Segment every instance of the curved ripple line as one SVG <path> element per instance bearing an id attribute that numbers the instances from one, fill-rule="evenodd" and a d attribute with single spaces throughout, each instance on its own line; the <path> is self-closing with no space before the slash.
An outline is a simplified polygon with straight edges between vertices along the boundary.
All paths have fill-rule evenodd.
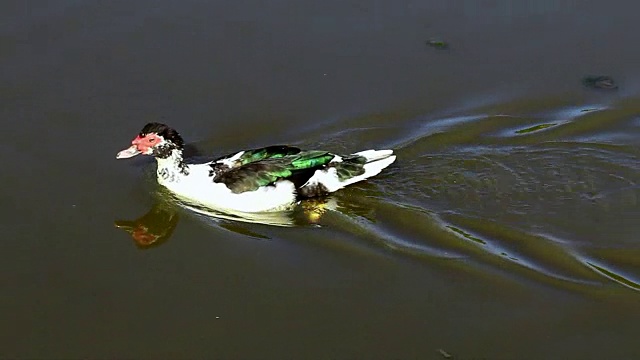
<path id="1" fill-rule="evenodd" d="M 618 270 L 614 270 L 600 262 L 589 258 L 583 257 L 582 260 L 584 264 L 598 274 L 614 282 L 636 291 L 640 291 L 640 280 L 633 279 L 630 275 L 625 273 L 621 274 L 622 272 Z"/>
<path id="2" fill-rule="evenodd" d="M 367 220 L 352 218 L 353 223 L 357 224 L 361 229 L 372 235 L 387 248 L 399 252 L 415 256 L 416 255 L 426 256 L 443 259 L 461 259 L 467 257 L 460 254 L 456 254 L 452 251 L 448 251 L 425 245 L 410 242 L 380 226 L 378 226 Z"/>
<path id="3" fill-rule="evenodd" d="M 592 281 L 570 277 L 545 268 L 537 264 L 525 256 L 520 256 L 518 257 L 510 250 L 497 244 L 493 241 L 485 237 L 461 229 L 451 225 L 447 225 L 445 226 L 460 238 L 467 240 L 480 247 L 485 251 L 491 254 L 507 260 L 515 264 L 552 278 L 579 284 L 595 284 Z"/>
<path id="4" fill-rule="evenodd" d="M 408 131 L 406 135 L 392 142 L 386 143 L 385 146 L 401 149 L 406 147 L 419 140 L 430 135 L 440 132 L 463 123 L 473 122 L 482 119 L 487 118 L 487 114 L 481 114 L 479 115 L 471 115 L 450 117 L 430 121 L 415 128 L 413 127 Z M 419 120 L 424 121 L 423 117 L 418 119 Z"/>

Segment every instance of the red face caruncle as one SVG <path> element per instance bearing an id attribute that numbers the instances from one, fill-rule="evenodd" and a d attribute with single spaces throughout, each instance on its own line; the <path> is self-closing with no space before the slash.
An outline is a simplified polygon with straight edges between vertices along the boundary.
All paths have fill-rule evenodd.
<path id="1" fill-rule="evenodd" d="M 134 139 L 132 140 L 132 144 L 130 147 L 119 152 L 116 157 L 118 159 L 130 158 L 139 154 L 143 154 L 148 155 L 152 154 L 154 147 L 161 143 L 163 139 L 155 133 L 149 133 L 145 135 L 139 135 Z"/>

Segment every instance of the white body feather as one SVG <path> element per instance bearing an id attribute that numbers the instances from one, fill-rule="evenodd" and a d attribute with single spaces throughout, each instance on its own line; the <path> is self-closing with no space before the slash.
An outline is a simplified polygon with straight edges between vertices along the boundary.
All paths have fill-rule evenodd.
<path id="1" fill-rule="evenodd" d="M 210 176 L 210 163 L 200 164 L 189 164 L 186 168 L 186 174 L 179 165 L 182 160 L 180 152 L 174 151 L 171 156 L 165 159 L 157 159 L 158 165 L 157 174 L 158 182 L 174 193 L 178 197 L 193 204 L 220 210 L 245 212 L 249 213 L 287 210 L 296 203 L 296 190 L 294 184 L 287 180 L 279 180 L 272 186 L 265 186 L 253 191 L 249 191 L 238 194 L 234 193 L 223 183 L 215 183 Z M 304 186 L 323 185 L 329 192 L 333 192 L 346 186 L 378 174 L 386 167 L 394 162 L 396 158 L 392 150 L 368 150 L 353 154 L 363 156 L 370 162 L 364 165 L 365 173 L 341 182 L 336 173 L 336 169 L 331 167 L 325 170 L 317 170 Z M 331 161 L 342 162 L 341 158 L 337 156 Z M 236 156 L 226 160 L 229 161 L 236 160 Z M 237 154 L 238 159 L 243 152 Z"/>
<path id="2" fill-rule="evenodd" d="M 336 169 L 331 167 L 325 170 L 317 170 L 304 186 L 312 186 L 317 184 L 321 184 L 330 192 L 334 192 L 351 184 L 361 181 L 378 174 L 385 168 L 395 161 L 396 157 L 391 150 L 367 150 L 352 154 L 365 157 L 369 162 L 364 165 L 365 173 L 361 175 L 342 181 L 338 177 Z M 338 161 L 334 158 L 333 162 L 342 162 L 342 159 L 337 155 Z"/>

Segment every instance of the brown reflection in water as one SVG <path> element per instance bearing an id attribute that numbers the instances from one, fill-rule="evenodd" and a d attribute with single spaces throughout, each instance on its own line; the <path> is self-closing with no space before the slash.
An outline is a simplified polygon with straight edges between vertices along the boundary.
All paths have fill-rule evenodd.
<path id="1" fill-rule="evenodd" d="M 315 225 L 319 223 L 322 217 L 327 211 L 336 209 L 336 203 L 331 197 L 305 200 L 301 202 L 293 211 L 285 212 L 257 214 L 244 214 L 238 213 L 228 214 L 216 211 L 193 207 L 189 205 L 180 205 L 165 201 L 158 202 L 145 214 L 134 220 L 115 220 L 114 225 L 130 234 L 136 246 L 141 249 L 147 249 L 158 246 L 169 240 L 178 224 L 180 211 L 187 211 L 194 216 L 211 220 L 215 220 L 217 225 L 229 231 L 256 238 L 269 239 L 266 235 L 260 234 L 247 227 L 247 223 L 287 227 L 296 226 Z"/>
<path id="2" fill-rule="evenodd" d="M 117 220 L 114 222 L 115 226 L 129 233 L 137 247 L 141 249 L 146 249 L 160 245 L 170 238 L 179 221 L 179 216 L 177 210 L 165 204 L 157 203 L 147 213 L 134 220 Z"/>

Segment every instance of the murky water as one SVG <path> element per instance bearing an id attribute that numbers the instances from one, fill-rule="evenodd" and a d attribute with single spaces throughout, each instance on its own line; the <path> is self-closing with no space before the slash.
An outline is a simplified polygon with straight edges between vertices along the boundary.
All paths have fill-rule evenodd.
<path id="1" fill-rule="evenodd" d="M 628 359 L 640 357 L 637 335 L 640 329 L 640 84 L 637 14 L 640 6 L 628 1 L 618 6 L 544 1 L 534 4 L 497 1 L 490 4 L 410 1 L 248 2 L 132 2 L 63 1 L 2 4 L 0 32 L 2 142 L 1 280 L 1 358 L 281 358 Z M 348 152 L 372 148 L 395 148 L 399 160 L 380 177 L 263 221 L 277 226 L 207 216 L 197 209 L 181 209 L 154 183 L 152 159 L 117 161 L 113 157 L 145 123 L 154 119 L 173 125 L 204 156 L 278 143 Z M 587 75 L 613 76 L 620 88 L 610 91 L 585 88 L 581 80 Z M 448 50 L 427 46 L 429 38 L 449 42 Z"/>

